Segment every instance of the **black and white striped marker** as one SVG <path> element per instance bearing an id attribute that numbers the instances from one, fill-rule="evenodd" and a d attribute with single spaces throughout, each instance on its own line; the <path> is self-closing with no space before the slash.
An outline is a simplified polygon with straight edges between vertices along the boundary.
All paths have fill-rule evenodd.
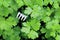
<path id="1" fill-rule="evenodd" d="M 20 12 L 18 12 L 17 16 L 15 16 L 23 21 L 25 21 L 27 18 L 28 17 Z"/>

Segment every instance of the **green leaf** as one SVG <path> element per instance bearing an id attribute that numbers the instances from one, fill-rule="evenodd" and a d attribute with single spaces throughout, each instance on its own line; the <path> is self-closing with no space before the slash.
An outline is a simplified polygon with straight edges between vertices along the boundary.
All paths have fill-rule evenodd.
<path id="1" fill-rule="evenodd" d="M 54 8 L 57 8 L 55 9 L 59 8 L 59 5 L 57 1 L 54 1 L 54 5 L 53 3 Z"/>
<path id="2" fill-rule="evenodd" d="M 59 20 L 55 19 L 56 20 L 53 20 L 49 22 L 46 24 L 46 28 L 49 29 L 56 30 L 60 28 L 59 25 L 60 27 L 59 22 Z"/>
<path id="3" fill-rule="evenodd" d="M 8 25 L 7 21 L 6 22 L 4 18 L 2 18 L 0 19 L 0 28 L 1 30 L 7 30 L 10 29 L 11 27 L 10 25 Z M 10 23 L 9 24 L 10 24 Z"/>
<path id="4" fill-rule="evenodd" d="M 51 5 L 53 4 L 54 0 L 49 0 Z"/>
<path id="5" fill-rule="evenodd" d="M 49 22 L 51 20 L 50 17 L 44 17 L 41 19 L 45 22 Z"/>
<path id="6" fill-rule="evenodd" d="M 33 2 L 32 4 L 31 0 L 24 0 L 24 3 L 28 6 L 33 7 Z"/>
<path id="7" fill-rule="evenodd" d="M 52 31 L 50 34 L 50 36 L 55 37 L 56 36 L 55 31 Z"/>
<path id="8" fill-rule="evenodd" d="M 0 36 L 1 36 L 3 32 L 0 28 Z"/>
<path id="9" fill-rule="evenodd" d="M 57 19 L 60 19 L 60 8 L 58 8 L 57 10 L 56 8 L 55 16 L 53 16 Z"/>
<path id="10" fill-rule="evenodd" d="M 48 5 L 49 1 L 48 0 L 44 0 L 44 5 Z"/>
<path id="11" fill-rule="evenodd" d="M 14 27 L 13 29 L 15 33 L 15 35 L 19 35 L 20 34 L 20 30 L 19 26 Z"/>
<path id="12" fill-rule="evenodd" d="M 30 1 L 34 4 L 32 5 L 36 5 L 37 3 L 37 1 L 36 0 L 32 0 Z"/>
<path id="13" fill-rule="evenodd" d="M 53 29 L 48 29 L 46 32 L 45 36 L 46 38 L 50 38 L 51 36 L 54 37 L 56 36 L 55 31 L 51 30 Z"/>
<path id="14" fill-rule="evenodd" d="M 42 11 L 40 6 L 36 5 L 33 6 L 33 10 L 31 16 L 31 17 L 35 18 L 39 18 L 40 16 L 41 14 L 42 16 L 41 11 Z"/>
<path id="15" fill-rule="evenodd" d="M 28 33 L 28 38 L 34 39 L 38 37 L 38 33 L 32 30 L 31 30 L 29 34 Z"/>
<path id="16" fill-rule="evenodd" d="M 6 40 L 14 40 L 17 39 L 15 40 L 20 40 L 19 33 L 17 36 L 15 32 L 16 32 L 16 31 L 12 29 L 10 29 L 3 32 L 3 38 Z M 8 39 L 8 37 L 9 37 L 9 38 Z"/>
<path id="17" fill-rule="evenodd" d="M 19 8 L 24 5 L 24 4 L 22 0 L 15 0 L 19 7 Z"/>
<path id="18" fill-rule="evenodd" d="M 32 19 L 30 23 L 33 30 L 38 31 L 40 28 L 40 21 L 39 21 L 36 19 Z"/>
<path id="19" fill-rule="evenodd" d="M 27 7 L 24 12 L 24 14 L 27 14 L 28 15 L 32 13 L 32 9 L 29 7 Z"/>
<path id="20" fill-rule="evenodd" d="M 0 6 L 2 6 L 3 2 L 3 0 L 0 0 Z"/>
<path id="21" fill-rule="evenodd" d="M 23 26 L 30 28 L 30 22 L 25 22 L 24 21 Z"/>
<path id="22" fill-rule="evenodd" d="M 43 0 L 36 0 L 36 4 L 40 5 L 38 6 L 43 6 Z"/>
<path id="23" fill-rule="evenodd" d="M 16 11 L 17 11 L 19 7 L 18 8 L 18 4 L 14 1 L 16 0 L 13 0 L 10 5 L 10 7 Z"/>
<path id="24" fill-rule="evenodd" d="M 60 35 L 57 35 L 55 39 L 58 40 L 60 40 Z"/>
<path id="25" fill-rule="evenodd" d="M 5 16 L 5 17 L 9 15 L 7 14 L 12 14 L 13 10 L 12 8 L 8 8 L 1 6 L 0 10 L 0 14 L 1 16 Z"/>
<path id="26" fill-rule="evenodd" d="M 5 7 L 11 6 L 10 5 L 12 1 L 13 0 L 11 0 L 3 0 L 3 2 L 2 2 Z"/>
<path id="27" fill-rule="evenodd" d="M 43 27 L 40 31 L 43 33 L 46 33 L 47 30 L 44 28 Z"/>
<path id="28" fill-rule="evenodd" d="M 39 21 L 36 19 L 30 19 L 32 20 L 26 23 L 23 23 L 23 26 L 30 28 L 32 27 L 33 30 L 38 31 L 40 28 L 40 21 Z"/>
<path id="29" fill-rule="evenodd" d="M 18 21 L 18 19 L 13 17 L 9 17 L 6 21 L 7 21 L 9 25 L 14 25 L 14 26 L 17 25 Z M 10 23 L 11 24 L 9 24 L 9 23 Z"/>
<path id="30" fill-rule="evenodd" d="M 30 28 L 26 27 L 22 27 L 21 31 L 27 34 L 30 32 Z"/>

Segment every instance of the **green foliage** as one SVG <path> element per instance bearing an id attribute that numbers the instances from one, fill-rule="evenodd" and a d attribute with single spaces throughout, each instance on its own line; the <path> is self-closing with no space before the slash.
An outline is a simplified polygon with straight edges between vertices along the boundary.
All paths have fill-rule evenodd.
<path id="1" fill-rule="evenodd" d="M 29 7 L 27 7 L 24 12 L 24 14 L 29 15 L 32 11 L 33 10 Z"/>
<path id="2" fill-rule="evenodd" d="M 40 22 L 36 19 L 31 19 L 29 22 L 25 23 L 23 23 L 23 25 L 36 31 L 38 31 L 40 27 Z"/>
<path id="3" fill-rule="evenodd" d="M 6 40 L 20 40 L 19 34 L 20 34 L 19 30 L 20 32 L 20 28 L 16 27 L 14 29 L 10 29 L 6 31 L 3 32 L 3 38 Z"/>
<path id="4" fill-rule="evenodd" d="M 21 32 L 28 34 L 30 32 L 30 28 L 28 27 L 22 27 Z"/>
<path id="5" fill-rule="evenodd" d="M 34 39 L 38 37 L 38 33 L 32 30 L 31 30 L 28 35 L 28 38 Z"/>
<path id="6" fill-rule="evenodd" d="M 46 34 L 42 36 L 45 38 L 43 39 L 41 36 L 42 40 L 46 40 L 44 39 L 46 38 L 48 40 L 60 40 L 59 37 L 60 39 L 60 0 L 0 0 L 0 36 L 4 37 L 3 38 L 3 39 L 8 40 L 24 40 L 21 38 L 25 38 L 25 40 L 31 39 L 32 40 L 37 39 L 35 38 L 39 38 L 39 35 L 42 34 Z M 28 21 L 22 22 L 18 20 L 20 19 L 16 18 L 16 17 L 18 9 L 22 7 L 23 6 L 28 6 L 25 8 L 23 7 L 22 9 L 24 10 L 22 10 L 25 15 L 29 15 L 28 19 L 26 20 Z M 20 24 L 21 22 L 22 26 L 18 26 L 21 24 L 18 25 L 19 22 Z M 43 21 L 45 23 L 40 23 Z"/>
<path id="7" fill-rule="evenodd" d="M 58 40 L 60 40 L 60 35 L 57 35 L 55 39 Z"/>

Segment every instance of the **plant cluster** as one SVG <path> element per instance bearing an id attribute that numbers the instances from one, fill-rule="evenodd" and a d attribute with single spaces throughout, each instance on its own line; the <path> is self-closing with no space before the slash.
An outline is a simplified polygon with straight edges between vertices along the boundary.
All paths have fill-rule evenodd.
<path id="1" fill-rule="evenodd" d="M 0 36 L 2 39 L 3 40 L 25 40 L 23 39 L 28 40 L 30 39 L 31 40 L 38 40 L 40 36 L 41 40 L 60 40 L 60 0 L 0 0 Z M 17 18 L 16 18 L 18 11 L 21 11 L 23 14 L 28 15 L 29 15 L 28 19 L 24 22 L 23 22 Z"/>

